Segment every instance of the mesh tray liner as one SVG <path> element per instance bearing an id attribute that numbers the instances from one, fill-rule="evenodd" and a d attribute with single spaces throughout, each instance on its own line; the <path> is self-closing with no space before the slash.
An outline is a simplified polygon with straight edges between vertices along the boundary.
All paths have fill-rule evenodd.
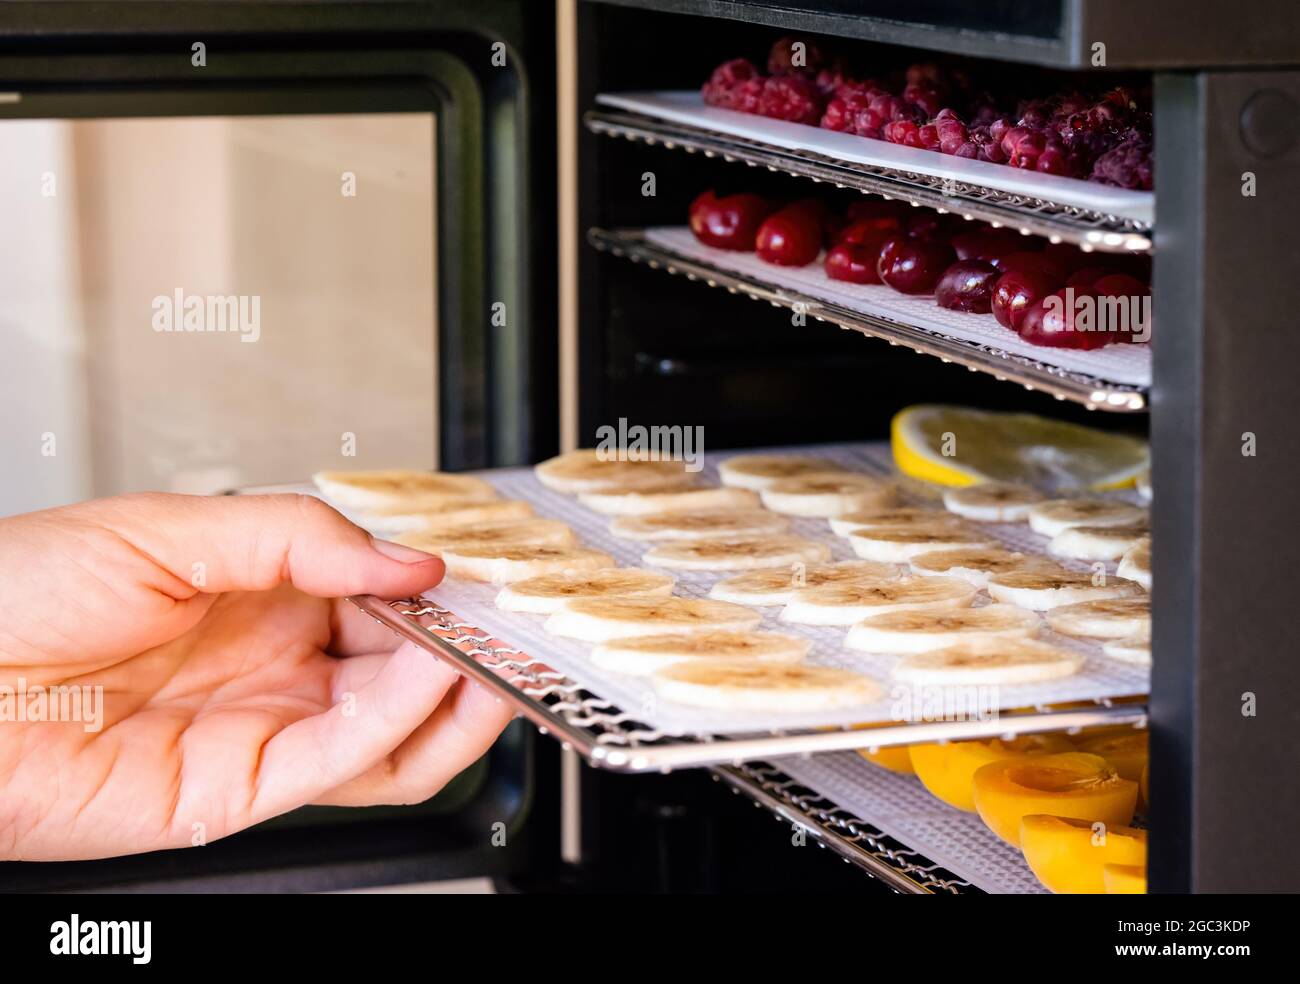
<path id="1" fill-rule="evenodd" d="M 753 280 L 779 285 L 868 316 L 880 317 L 1027 358 L 1071 372 L 1081 373 L 1122 385 L 1150 387 L 1152 375 L 1150 345 L 1113 344 L 1090 352 L 1031 345 L 1000 325 L 993 316 L 951 311 L 938 306 L 931 296 L 909 297 L 883 285 L 853 285 L 828 279 L 820 261 L 801 267 L 779 267 L 759 260 L 755 254 L 716 249 L 699 243 L 687 227 L 670 226 L 645 229 L 645 238 L 657 246 Z"/>
<path id="2" fill-rule="evenodd" d="M 890 671 L 897 657 L 859 653 L 841 647 L 846 627 L 797 626 L 776 621 L 780 608 L 766 608 L 760 629 L 804 636 L 813 641 L 809 662 L 863 672 L 883 684 L 884 697 L 870 705 L 831 711 L 772 714 L 735 713 L 695 708 L 658 699 L 647 678 L 621 675 L 597 668 L 585 658 L 591 644 L 551 636 L 541 629 L 546 616 L 504 612 L 493 605 L 499 587 L 450 578 L 426 595 L 473 625 L 565 673 L 596 694 L 668 735 L 738 734 L 896 720 L 896 694 L 891 696 Z M 1043 638 L 1084 654 L 1088 662 L 1078 675 L 1046 683 L 998 687 L 996 707 L 1006 709 L 1077 700 L 1093 700 L 1148 693 L 1148 669 L 1104 657 L 1099 646 L 1048 634 Z M 480 472 L 504 497 L 531 501 L 538 514 L 567 522 L 584 544 L 609 552 L 621 566 L 642 566 L 641 555 L 647 545 L 613 537 L 608 531 L 608 518 L 581 505 L 576 498 L 546 489 L 528 468 Z M 890 450 L 884 443 L 772 449 L 775 453 L 815 454 L 838 462 L 853 470 L 882 475 L 893 473 Z M 833 536 L 825 519 L 795 519 L 790 532 L 829 543 L 835 561 L 854 557 L 846 540 Z M 1046 540 L 1023 525 L 988 524 L 989 534 L 1022 552 L 1042 552 Z M 712 584 L 729 573 L 668 571 L 677 576 L 676 595 L 705 598 Z M 716 462 L 738 451 L 706 455 L 701 479 L 717 484 Z M 919 500 L 927 491 L 917 483 L 905 483 L 904 499 Z"/>
<path id="3" fill-rule="evenodd" d="M 773 762 L 791 777 L 984 891 L 992 893 L 1047 893 L 1026 865 L 1020 852 L 995 836 L 976 815 L 953 809 L 932 796 L 914 776 L 898 775 L 869 762 L 853 752 L 835 752 L 806 757 L 780 759 Z"/>

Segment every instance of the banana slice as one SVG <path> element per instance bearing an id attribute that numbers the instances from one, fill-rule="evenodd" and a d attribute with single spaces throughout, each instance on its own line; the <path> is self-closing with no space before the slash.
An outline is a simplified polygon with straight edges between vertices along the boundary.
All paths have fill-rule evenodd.
<path id="1" fill-rule="evenodd" d="M 1148 597 L 1134 596 L 1094 600 L 1057 607 L 1046 614 L 1046 620 L 1054 631 L 1071 636 L 1106 639 L 1141 638 L 1150 636 L 1150 609 Z"/>
<path id="2" fill-rule="evenodd" d="M 1118 577 L 1106 577 L 1102 584 L 1095 584 L 1092 574 L 1061 570 L 1056 572 L 1043 573 L 1023 571 L 994 575 L 988 581 L 987 592 L 995 600 L 1035 611 L 1044 611 L 1079 602 L 1132 596 L 1142 591 L 1138 585 Z"/>
<path id="3" fill-rule="evenodd" d="M 1120 559 L 1125 553 L 1148 535 L 1149 529 L 1146 523 L 1117 526 L 1076 526 L 1068 528 L 1053 538 L 1048 545 L 1048 551 L 1056 556 L 1086 561 L 1101 560 L 1109 561 Z"/>
<path id="4" fill-rule="evenodd" d="M 757 492 L 742 489 L 720 487 L 651 492 L 625 491 L 584 493 L 578 499 L 585 506 L 603 514 L 621 516 L 642 516 L 666 513 L 732 509 L 749 511 L 756 510 L 760 504 Z"/>
<path id="5" fill-rule="evenodd" d="M 830 560 L 831 552 L 827 545 L 816 541 L 790 536 L 763 537 L 673 542 L 657 545 L 643 554 L 643 562 L 653 566 L 687 570 L 745 570 L 765 568 L 788 568 L 797 563 L 820 563 Z"/>
<path id="6" fill-rule="evenodd" d="M 719 478 L 725 485 L 754 490 L 761 490 L 780 480 L 812 473 L 844 472 L 843 467 L 829 460 L 812 457 L 785 455 L 737 455 L 721 462 L 718 467 Z"/>
<path id="7" fill-rule="evenodd" d="M 853 625 L 845 636 L 844 645 L 848 648 L 878 654 L 902 655 L 929 651 L 972 642 L 978 642 L 1004 638 L 1025 638 L 1035 635 L 1042 621 L 1037 614 L 1009 605 L 994 604 L 978 608 L 956 608 L 944 610 L 914 610 L 894 611 L 869 617 Z"/>
<path id="8" fill-rule="evenodd" d="M 1140 496 L 1144 501 L 1149 502 L 1152 500 L 1152 493 L 1150 469 L 1140 472 L 1137 476 L 1135 482 L 1136 488 Z"/>
<path id="9" fill-rule="evenodd" d="M 368 511 L 358 516 L 358 524 L 369 530 L 389 534 L 451 529 L 479 522 L 524 519 L 534 516 L 532 505 L 522 500 L 502 500 L 482 502 L 464 501 L 444 509 L 423 511 L 414 511 L 404 506 Z"/>
<path id="10" fill-rule="evenodd" d="M 446 550 L 466 546 L 489 547 L 501 545 L 523 546 L 534 545 L 568 546 L 578 541 L 568 524 L 553 519 L 531 518 L 530 519 L 481 522 L 443 530 L 420 531 L 403 534 L 397 537 L 396 542 L 435 554 L 443 554 Z"/>
<path id="11" fill-rule="evenodd" d="M 498 594 L 495 603 L 498 608 L 509 611 L 543 614 L 552 614 L 573 599 L 599 597 L 666 597 L 671 595 L 674 580 L 671 576 L 637 569 L 608 568 L 599 570 L 546 574 L 508 585 Z"/>
<path id="12" fill-rule="evenodd" d="M 1149 538 L 1144 538 L 1129 549 L 1122 557 L 1117 569 L 1117 573 L 1120 577 L 1127 578 L 1138 583 L 1149 592 L 1152 584 L 1151 569 L 1151 550 Z"/>
<path id="13" fill-rule="evenodd" d="M 1140 636 L 1108 641 L 1103 644 L 1103 653 L 1108 657 L 1126 662 L 1143 665 L 1151 665 L 1151 650 L 1149 637 Z"/>
<path id="14" fill-rule="evenodd" d="M 897 508 L 861 510 L 829 518 L 829 524 L 833 533 L 841 537 L 847 537 L 862 528 L 887 528 L 892 529 L 907 528 L 918 525 L 948 525 L 958 528 L 966 526 L 960 518 L 936 509 L 913 507 L 895 507 Z"/>
<path id="15" fill-rule="evenodd" d="M 1061 566 L 1042 557 L 991 547 L 987 548 L 937 550 L 913 556 L 909 562 L 912 573 L 924 576 L 940 575 L 960 578 L 980 589 L 985 588 L 991 575 L 1016 571 L 1036 571 L 1044 573 L 1061 570 Z"/>
<path id="16" fill-rule="evenodd" d="M 723 509 L 694 512 L 672 512 L 652 515 L 618 517 L 610 522 L 610 533 L 621 538 L 642 541 L 678 541 L 729 538 L 740 538 L 783 533 L 789 528 L 790 520 L 763 509 L 727 510 Z"/>
<path id="17" fill-rule="evenodd" d="M 592 642 L 676 633 L 722 631 L 750 631 L 759 624 L 762 615 L 744 607 L 719 601 L 670 597 L 666 598 L 597 598 L 573 600 L 549 617 L 542 627 L 552 634 Z"/>
<path id="18" fill-rule="evenodd" d="M 753 632 L 705 632 L 693 634 L 668 634 L 612 640 L 598 645 L 590 652 L 590 661 L 603 668 L 617 672 L 636 675 L 649 675 L 676 663 L 704 663 L 721 660 L 740 660 L 764 664 L 790 664 L 802 662 L 811 646 L 811 641 L 777 633 Z"/>
<path id="19" fill-rule="evenodd" d="M 691 483 L 691 476 L 686 470 L 686 462 L 671 460 L 623 460 L 596 449 L 585 449 L 567 453 L 540 463 L 534 467 L 534 473 L 539 482 L 549 488 L 566 493 L 579 493 L 603 491 L 616 488 L 650 490 L 655 488 L 680 487 Z"/>
<path id="20" fill-rule="evenodd" d="M 816 472 L 776 481 L 761 490 L 762 504 L 776 512 L 794 516 L 813 517 L 830 517 L 861 510 L 882 508 L 894 501 L 895 491 L 892 484 L 883 479 L 853 473 L 832 471 L 828 472 Z"/>
<path id="21" fill-rule="evenodd" d="M 944 505 L 951 512 L 974 521 L 1005 523 L 1022 521 L 1027 518 L 1031 507 L 1043 501 L 1045 497 L 1032 488 L 1006 483 L 988 482 L 947 490 L 943 496 Z"/>
<path id="22" fill-rule="evenodd" d="M 521 581 L 544 574 L 616 567 L 616 563 L 612 557 L 602 552 L 585 548 L 548 545 L 509 545 L 505 546 L 465 546 L 446 549 L 441 554 L 449 576 L 502 585 Z"/>
<path id="23" fill-rule="evenodd" d="M 957 608 L 969 606 L 975 598 L 976 589 L 966 582 L 953 578 L 929 577 L 886 581 L 832 584 L 796 590 L 781 613 L 780 620 L 784 622 L 814 625 L 849 625 L 871 616 L 887 612 L 926 608 Z"/>
<path id="24" fill-rule="evenodd" d="M 489 483 L 473 476 L 404 469 L 368 471 L 320 471 L 313 476 L 314 485 L 334 504 L 351 509 L 381 509 L 387 507 L 427 508 L 434 509 L 457 502 L 493 500 L 497 494 Z"/>
<path id="25" fill-rule="evenodd" d="M 862 558 L 879 562 L 907 564 L 913 556 L 944 549 L 950 550 L 985 549 L 996 547 L 996 543 L 976 532 L 943 524 L 919 525 L 900 529 L 868 528 L 855 531 L 848 538 L 856 555 Z"/>
<path id="26" fill-rule="evenodd" d="M 1115 500 L 1059 499 L 1039 503 L 1030 508 L 1028 518 L 1031 529 L 1044 536 L 1054 537 L 1073 526 L 1114 526 L 1131 525 L 1147 521 L 1146 511 L 1139 507 Z"/>
<path id="27" fill-rule="evenodd" d="M 664 700 L 728 711 L 766 712 L 804 712 L 856 706 L 873 702 L 881 696 L 882 688 L 871 678 L 845 670 L 805 664 L 778 665 L 733 660 L 683 663 L 668 667 L 653 675 L 655 690 Z"/>
<path id="28" fill-rule="evenodd" d="M 1084 659 L 1074 652 L 1035 640 L 1011 638 L 967 642 L 947 648 L 904 656 L 895 666 L 893 674 L 896 679 L 914 685 L 1016 685 L 1056 679 L 1076 674 L 1083 667 Z"/>
<path id="29" fill-rule="evenodd" d="M 708 595 L 714 599 L 763 607 L 787 604 L 797 589 L 835 583 L 851 583 L 895 579 L 900 576 L 898 568 L 893 565 L 879 564 L 868 561 L 855 560 L 812 566 L 796 564 L 789 569 L 758 570 L 728 578 L 716 583 Z"/>

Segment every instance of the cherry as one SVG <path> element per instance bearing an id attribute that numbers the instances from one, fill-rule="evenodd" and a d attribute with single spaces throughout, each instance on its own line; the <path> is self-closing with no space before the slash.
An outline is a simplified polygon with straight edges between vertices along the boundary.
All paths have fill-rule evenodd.
<path id="1" fill-rule="evenodd" d="M 788 207 L 768 217 L 759 228 L 756 238 L 756 248 L 759 258 L 770 263 L 786 266 L 802 266 L 813 262 L 820 253 L 823 235 L 822 226 L 812 211 L 806 208 Z"/>
<path id="2" fill-rule="evenodd" d="M 1060 263 L 1041 252 L 1027 251 L 1019 251 L 990 259 L 1003 272 L 1035 272 L 1047 275 L 1063 283 L 1067 273 Z"/>
<path id="3" fill-rule="evenodd" d="M 1093 282 L 1091 286 L 1094 292 L 1102 296 L 1145 296 L 1150 294 L 1150 289 L 1145 283 L 1135 277 L 1125 273 L 1109 272 Z"/>
<path id="4" fill-rule="evenodd" d="M 1043 254 L 1059 264 L 1067 275 L 1084 267 L 1096 264 L 1091 254 L 1087 253 L 1072 244 L 1064 243 L 1048 243 L 1042 249 Z"/>
<path id="5" fill-rule="evenodd" d="M 825 262 L 825 272 L 830 279 L 858 284 L 877 284 L 881 283 L 877 268 L 877 262 L 879 254 L 879 244 L 871 245 L 843 241 L 828 250 Z"/>
<path id="6" fill-rule="evenodd" d="M 1079 330 L 1075 328 L 1076 316 L 1079 312 L 1078 302 L 1084 295 L 1067 288 L 1059 290 L 1040 298 L 1025 311 L 1018 330 L 1021 338 L 1035 345 L 1083 350 L 1098 349 L 1118 339 L 1111 333 L 1097 330 Z"/>
<path id="7" fill-rule="evenodd" d="M 994 262 L 1004 256 L 1023 251 L 1023 237 L 1011 230 L 987 228 L 972 232 L 960 233 L 952 238 L 951 243 L 959 259 L 979 259 Z"/>
<path id="8" fill-rule="evenodd" d="M 946 268 L 954 262 L 956 256 L 951 247 L 943 242 L 895 236 L 885 241 L 879 255 L 877 270 L 882 282 L 905 294 L 922 294 L 931 292 Z"/>
<path id="9" fill-rule="evenodd" d="M 1002 274 L 994 285 L 991 302 L 991 311 L 1000 325 L 1018 331 L 1027 308 L 1062 286 L 1060 278 L 1041 271 L 1025 270 L 1014 270 Z"/>
<path id="10" fill-rule="evenodd" d="M 883 240 L 900 232 L 899 222 L 892 217 L 881 217 L 876 219 L 862 219 L 851 222 L 840 230 L 836 238 L 836 242 L 845 242 L 859 245 L 864 244 L 874 245 L 878 252 L 879 246 L 883 244 Z"/>
<path id="11" fill-rule="evenodd" d="M 1066 286 L 1076 290 L 1091 289 L 1097 281 L 1115 273 L 1112 268 L 1101 266 L 1087 266 L 1074 270 L 1066 280 Z"/>
<path id="12" fill-rule="evenodd" d="M 978 313 L 989 313 L 991 309 L 993 285 L 1002 276 L 992 264 L 980 259 L 964 259 L 950 265 L 940 278 L 935 288 L 935 300 L 939 306 L 947 309 Z"/>
<path id="13" fill-rule="evenodd" d="M 938 242 L 946 244 L 958 233 L 964 223 L 956 217 L 926 210 L 918 210 L 916 214 L 905 222 L 904 229 L 909 238 Z"/>
<path id="14" fill-rule="evenodd" d="M 895 202 L 864 199 L 850 203 L 845 212 L 850 224 L 867 221 L 875 221 L 881 228 L 902 229 L 903 217 L 905 206 Z"/>
<path id="15" fill-rule="evenodd" d="M 689 211 L 689 225 L 696 238 L 702 243 L 717 248 L 742 251 L 753 251 L 757 232 L 762 222 L 772 210 L 770 203 L 760 196 L 753 194 L 737 194 L 719 198 L 711 188 L 701 194 L 691 203 Z"/>
<path id="16" fill-rule="evenodd" d="M 1127 310 L 1121 314 L 1111 306 L 1106 308 L 1105 318 L 1122 317 L 1122 321 L 1114 325 L 1102 324 L 1110 332 L 1112 341 L 1138 343 L 1150 340 L 1150 302 L 1142 300 L 1150 295 L 1150 288 L 1139 279 L 1124 273 L 1113 273 L 1102 277 L 1093 283 L 1091 290 L 1100 298 L 1126 298 Z"/>

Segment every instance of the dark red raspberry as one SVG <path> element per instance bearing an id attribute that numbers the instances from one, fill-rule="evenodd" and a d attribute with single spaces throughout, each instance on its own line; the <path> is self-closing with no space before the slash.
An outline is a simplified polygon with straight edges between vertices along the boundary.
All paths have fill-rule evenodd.
<path id="1" fill-rule="evenodd" d="M 823 98 L 811 80 L 799 75 L 783 75 L 769 78 L 765 80 L 758 110 L 760 114 L 772 118 L 813 125 L 818 124 L 823 114 Z"/>
<path id="2" fill-rule="evenodd" d="M 955 113 L 950 117 L 944 117 L 942 113 L 949 113 L 951 110 L 944 110 L 939 115 L 934 123 L 939 139 L 939 148 L 942 153 L 955 155 L 960 147 L 968 143 L 969 135 L 966 126 L 955 117 Z"/>
<path id="3" fill-rule="evenodd" d="M 866 109 L 856 113 L 853 132 L 860 136 L 878 139 L 883 138 L 883 127 L 891 121 L 872 109 Z"/>
<path id="4" fill-rule="evenodd" d="M 882 132 L 884 139 L 891 143 L 916 147 L 921 147 L 919 132 L 921 128 L 914 122 L 906 120 L 892 121 L 884 127 Z"/>
<path id="5" fill-rule="evenodd" d="M 845 84 L 840 87 L 827 103 L 820 125 L 824 128 L 844 132 L 854 132 L 856 116 L 867 108 L 873 92 L 860 84 Z"/>
<path id="6" fill-rule="evenodd" d="M 908 85 L 903 92 L 903 99 L 920 107 L 924 112 L 927 119 L 935 116 L 944 105 L 944 95 L 937 89 L 923 85 Z"/>
<path id="7" fill-rule="evenodd" d="M 738 58 L 719 65 L 701 89 L 703 99 L 706 104 L 726 108 L 738 108 L 734 105 L 736 90 L 745 82 L 756 81 L 761 78 L 756 67 L 746 59 Z"/>
<path id="8" fill-rule="evenodd" d="M 918 131 L 918 140 L 921 147 L 931 150 L 940 150 L 940 138 L 938 128 L 936 124 L 927 124 L 920 127 Z"/>
<path id="9" fill-rule="evenodd" d="M 1096 160 L 1091 173 L 1091 180 L 1128 189 L 1149 190 L 1153 189 L 1153 150 L 1151 138 L 1134 130 L 1115 148 L 1103 154 Z"/>

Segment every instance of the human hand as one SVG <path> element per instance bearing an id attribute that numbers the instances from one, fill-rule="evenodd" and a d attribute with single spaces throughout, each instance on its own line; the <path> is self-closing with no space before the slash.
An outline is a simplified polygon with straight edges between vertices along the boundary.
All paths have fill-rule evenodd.
<path id="1" fill-rule="evenodd" d="M 97 858 L 208 842 L 305 804 L 364 805 L 420 802 L 483 754 L 512 716 L 507 705 L 343 601 L 343 595 L 368 593 L 390 598 L 414 596 L 440 582 L 444 569 L 438 558 L 373 538 L 318 500 L 306 496 L 208 497 L 146 494 L 107 499 L 0 520 L 0 858 L 38 860 Z M 71 686 L 48 703 L 64 721 L 15 720 L 26 689 Z M 93 728 L 95 688 L 102 688 L 100 729 Z M 67 720 L 69 709 L 82 711 L 81 720 Z"/>

